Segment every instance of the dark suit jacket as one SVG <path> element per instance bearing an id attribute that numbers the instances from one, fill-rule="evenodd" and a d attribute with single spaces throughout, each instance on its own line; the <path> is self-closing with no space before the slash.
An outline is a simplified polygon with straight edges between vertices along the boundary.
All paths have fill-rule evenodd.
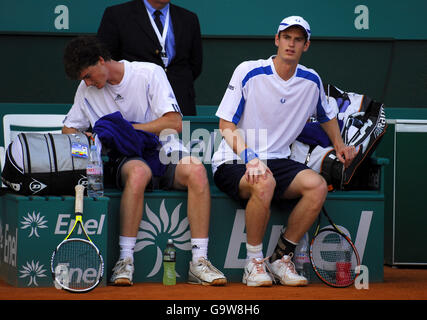
<path id="1" fill-rule="evenodd" d="M 149 19 L 146 9 L 142 0 L 135 0 L 106 8 L 98 30 L 98 38 L 106 44 L 110 51 L 114 60 L 143 61 L 151 62 L 164 67 L 160 55 L 161 47 Z M 194 81 L 200 74 L 202 67 L 202 46 L 199 20 L 195 14 L 183 8 L 170 4 L 170 15 L 175 37 L 176 55 L 165 71 L 175 94 L 183 115 L 196 115 Z"/>

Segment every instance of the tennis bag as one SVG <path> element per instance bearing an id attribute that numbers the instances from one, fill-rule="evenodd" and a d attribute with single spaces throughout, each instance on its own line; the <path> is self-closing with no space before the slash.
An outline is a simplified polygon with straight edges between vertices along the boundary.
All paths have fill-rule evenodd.
<path id="1" fill-rule="evenodd" d="M 343 140 L 346 145 L 355 146 L 359 151 L 349 167 L 344 169 L 343 165 L 338 159 L 329 139 L 317 121 L 307 123 L 301 134 L 291 146 L 291 159 L 304 163 L 311 168 L 319 173 L 325 178 L 330 190 L 337 189 L 341 190 L 354 188 L 350 183 L 356 172 L 359 167 L 369 167 L 369 163 L 365 163 L 379 143 L 387 128 L 384 105 L 372 99 L 365 95 L 343 91 L 331 85 L 327 85 L 327 95 L 328 103 L 335 109 Z M 363 188 L 371 189 L 372 186 L 366 185 Z"/>
<path id="2" fill-rule="evenodd" d="M 64 134 L 20 133 L 8 147 L 6 153 L 5 164 L 1 176 L 2 182 L 16 193 L 23 195 L 75 195 L 75 184 L 87 185 L 86 169 L 88 161 L 89 138 L 84 133 L 72 134 Z"/>

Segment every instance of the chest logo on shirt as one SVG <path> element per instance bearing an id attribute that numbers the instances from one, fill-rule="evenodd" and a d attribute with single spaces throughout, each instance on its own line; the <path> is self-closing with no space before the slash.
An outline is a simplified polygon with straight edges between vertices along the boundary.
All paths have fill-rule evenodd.
<path id="1" fill-rule="evenodd" d="M 118 93 L 114 100 L 117 102 L 125 100 L 124 99 L 124 97 L 123 97 L 119 94 Z"/>
<path id="2" fill-rule="evenodd" d="M 286 99 L 285 98 L 281 98 L 280 101 L 283 105 L 286 101 Z"/>

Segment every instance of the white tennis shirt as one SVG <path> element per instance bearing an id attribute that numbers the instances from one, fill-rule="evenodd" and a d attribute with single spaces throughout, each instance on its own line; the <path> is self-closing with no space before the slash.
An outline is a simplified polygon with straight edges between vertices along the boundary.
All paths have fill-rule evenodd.
<path id="1" fill-rule="evenodd" d="M 88 86 L 82 80 L 77 90 L 73 104 L 64 121 L 65 126 L 83 131 L 88 129 L 91 124 L 93 128 L 96 121 L 103 116 L 118 111 L 122 114 L 123 118 L 131 122 L 146 123 L 157 119 L 168 112 L 181 112 L 172 89 L 164 71 L 161 67 L 155 64 L 146 62 L 129 62 L 123 59 L 120 63 L 124 63 L 124 74 L 123 78 L 119 84 L 114 85 L 107 83 L 103 88 L 99 89 L 93 86 Z M 180 142 L 176 141 L 177 136 L 168 136 L 168 149 L 167 153 L 181 148 Z"/>
<path id="2" fill-rule="evenodd" d="M 287 158 L 290 154 L 290 144 L 295 141 L 309 118 L 314 115 L 320 123 L 331 120 L 335 115 L 335 111 L 328 105 L 320 77 L 314 70 L 298 65 L 294 74 L 289 80 L 285 81 L 277 74 L 273 63 L 274 55 L 267 60 L 247 61 L 242 63 L 236 68 L 216 114 L 220 118 L 234 123 L 241 132 L 249 148 L 251 148 L 258 154 L 260 159 L 268 159 Z M 212 159 L 212 168 L 214 173 L 222 163 L 235 159 L 240 159 L 223 138 Z"/>
<path id="3" fill-rule="evenodd" d="M 86 86 L 85 82 L 81 81 L 76 93 L 74 103 L 67 116 L 64 122 L 65 126 L 83 130 L 87 129 L 103 116 L 118 111 L 120 111 L 124 118 L 129 121 L 144 123 L 152 121 L 160 117 L 167 112 L 180 112 L 172 89 L 162 68 L 156 64 L 145 62 L 129 62 L 123 59 L 120 63 L 124 63 L 124 74 L 123 78 L 119 84 L 113 85 L 108 83 L 101 89 L 91 86 Z"/>

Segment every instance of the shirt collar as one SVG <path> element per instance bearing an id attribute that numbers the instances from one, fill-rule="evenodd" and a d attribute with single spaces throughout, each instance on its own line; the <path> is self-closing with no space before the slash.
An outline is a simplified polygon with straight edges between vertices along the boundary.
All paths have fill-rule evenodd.
<path id="1" fill-rule="evenodd" d="M 158 9 L 153 8 L 148 2 L 147 0 L 143 0 L 143 2 L 145 6 L 151 15 L 153 16 L 154 12 Z M 167 16 L 166 15 L 169 9 L 169 3 L 162 9 L 158 11 L 161 11 L 163 16 Z"/>

